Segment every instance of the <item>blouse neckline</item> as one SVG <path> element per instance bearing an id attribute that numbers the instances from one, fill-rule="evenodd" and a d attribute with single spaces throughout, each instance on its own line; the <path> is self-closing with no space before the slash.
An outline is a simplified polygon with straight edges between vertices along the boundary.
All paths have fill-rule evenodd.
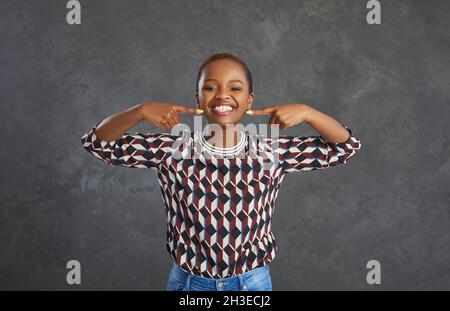
<path id="1" fill-rule="evenodd" d="M 227 155 L 236 153 L 242 150 L 245 146 L 247 142 L 247 136 L 245 132 L 241 131 L 240 134 L 240 139 L 238 143 L 234 146 L 230 147 L 218 147 L 213 145 L 206 140 L 201 131 L 196 133 L 199 139 L 199 141 L 202 147 L 208 151 L 214 153 L 222 154 L 222 155 L 226 154 Z"/>

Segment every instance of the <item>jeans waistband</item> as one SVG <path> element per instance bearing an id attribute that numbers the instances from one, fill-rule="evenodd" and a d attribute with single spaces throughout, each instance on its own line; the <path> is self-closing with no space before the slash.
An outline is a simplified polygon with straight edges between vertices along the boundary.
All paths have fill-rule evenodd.
<path id="1" fill-rule="evenodd" d="M 188 283 L 192 279 L 196 279 L 204 283 L 214 285 L 220 283 L 226 283 L 239 282 L 239 284 L 243 285 L 243 280 L 247 278 L 256 273 L 261 272 L 262 269 L 269 269 L 267 265 L 254 268 L 251 270 L 241 274 L 236 275 L 223 278 L 209 278 L 196 275 L 183 270 L 180 266 L 174 262 L 172 267 L 178 271 L 176 272 L 186 275 L 188 279 Z"/>

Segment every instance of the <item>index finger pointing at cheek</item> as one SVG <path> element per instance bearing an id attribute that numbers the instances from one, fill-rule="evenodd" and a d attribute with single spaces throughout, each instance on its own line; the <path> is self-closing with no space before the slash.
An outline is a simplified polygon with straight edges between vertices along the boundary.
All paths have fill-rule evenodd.
<path id="1" fill-rule="evenodd" d="M 190 114 L 202 114 L 203 112 L 203 110 L 195 108 L 189 108 L 182 106 L 175 106 L 175 111 L 178 112 Z"/>
<path id="2" fill-rule="evenodd" d="M 256 109 L 250 110 L 249 109 L 248 114 L 253 115 L 268 115 L 272 113 L 275 109 L 275 107 L 267 107 L 269 108 Z"/>

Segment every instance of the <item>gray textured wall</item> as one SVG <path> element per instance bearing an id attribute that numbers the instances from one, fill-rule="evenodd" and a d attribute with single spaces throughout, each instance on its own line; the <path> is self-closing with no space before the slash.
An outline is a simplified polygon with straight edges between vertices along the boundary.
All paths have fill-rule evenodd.
<path id="1" fill-rule="evenodd" d="M 1 1 L 0 5 L 0 115 L 2 128 L 0 238 L 0 289 L 137 289 L 164 290 L 171 264 L 165 245 L 165 216 L 155 171 L 108 166 L 87 153 L 80 144 L 81 135 L 104 118 L 146 100 L 172 102 L 187 105 L 194 105 L 193 89 L 198 66 L 205 57 L 220 50 L 235 53 L 248 62 L 255 79 L 256 105 L 264 106 L 288 102 L 304 102 L 346 123 L 362 141 L 361 151 L 345 165 L 325 170 L 291 174 L 286 177 L 276 206 L 273 228 L 280 250 L 271 265 L 274 290 L 385 290 L 450 289 L 449 111 L 450 19 L 450 1 L 382 1 L 382 25 L 367 25 L 365 0 L 335 1 L 142 1 L 96 0 L 82 1 L 82 25 L 66 25 L 66 0 Z M 82 266 L 82 286 L 66 285 L 66 261 L 78 259 Z M 382 270 L 382 285 L 366 284 L 366 261 L 379 259 Z M 289 134 L 317 134 L 305 124 L 284 131 Z M 139 131 L 155 131 L 160 129 L 147 123 L 134 128 Z"/>

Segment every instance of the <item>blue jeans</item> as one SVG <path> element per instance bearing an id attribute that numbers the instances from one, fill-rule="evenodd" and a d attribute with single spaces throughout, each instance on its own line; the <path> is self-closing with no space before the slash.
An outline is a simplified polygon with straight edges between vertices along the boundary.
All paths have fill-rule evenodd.
<path id="1" fill-rule="evenodd" d="M 217 279 L 213 278 L 207 278 L 191 274 L 183 270 L 174 262 L 171 270 L 169 276 L 166 290 L 169 291 L 272 291 L 272 283 L 270 273 L 270 269 L 268 265 L 255 268 L 242 274 L 224 278 Z"/>

